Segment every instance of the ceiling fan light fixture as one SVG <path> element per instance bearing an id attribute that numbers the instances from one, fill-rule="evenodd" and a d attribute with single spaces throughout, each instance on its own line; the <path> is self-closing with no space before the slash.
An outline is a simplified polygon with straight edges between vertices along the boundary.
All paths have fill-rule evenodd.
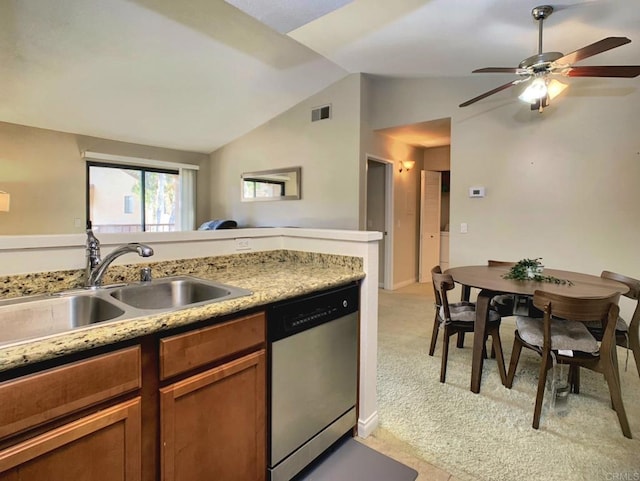
<path id="1" fill-rule="evenodd" d="M 536 77 L 524 91 L 520 94 L 519 99 L 530 104 L 534 104 L 541 99 L 546 98 L 548 91 L 547 85 L 545 79 L 541 77 Z"/>
<path id="2" fill-rule="evenodd" d="M 630 43 L 630 39 L 626 37 L 608 37 L 567 54 L 559 52 L 543 52 L 542 45 L 543 23 L 553 12 L 554 8 L 548 4 L 533 8 L 532 13 L 533 18 L 539 23 L 538 46 L 538 53 L 521 61 L 517 68 L 501 67 L 487 67 L 473 70 L 472 73 L 508 73 L 527 78 L 513 81 L 488 91 L 460 104 L 459 107 L 465 107 L 520 83 L 529 81 L 533 78 L 529 85 L 518 98 L 530 104 L 532 109 L 542 111 L 548 104 L 551 99 L 560 95 L 567 86 L 555 80 L 549 80 L 549 75 L 561 75 L 571 77 L 593 77 L 632 78 L 640 75 L 640 65 L 596 66 L 574 66 L 576 62 Z"/>
<path id="3" fill-rule="evenodd" d="M 555 79 L 550 80 L 547 85 L 547 89 L 548 95 L 550 100 L 552 100 L 561 94 L 568 86 L 568 85 L 561 82 Z"/>

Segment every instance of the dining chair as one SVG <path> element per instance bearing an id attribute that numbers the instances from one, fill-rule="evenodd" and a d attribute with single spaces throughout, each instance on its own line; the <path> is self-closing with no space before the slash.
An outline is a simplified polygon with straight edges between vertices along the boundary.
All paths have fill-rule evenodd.
<path id="1" fill-rule="evenodd" d="M 516 296 L 513 294 L 501 294 L 493 297 L 491 300 L 491 306 L 495 308 L 502 317 L 512 316 L 514 313 L 514 309 L 516 305 Z M 513 267 L 517 263 L 508 261 L 488 260 L 487 263 L 488 267 Z"/>
<path id="2" fill-rule="evenodd" d="M 629 291 L 624 296 L 635 301 L 635 309 L 633 314 L 629 323 L 621 317 L 618 317 L 615 332 L 615 340 L 617 345 L 631 350 L 633 354 L 638 372 L 640 377 L 640 342 L 639 338 L 640 322 L 640 280 L 635 279 L 624 275 L 608 271 L 604 271 L 600 274 L 602 278 L 617 281 L 627 285 Z M 603 329 L 599 322 L 587 323 L 587 328 L 598 341 L 602 341 Z"/>
<path id="3" fill-rule="evenodd" d="M 491 299 L 490 305 L 492 309 L 497 311 L 501 317 L 505 317 L 514 315 L 514 310 L 516 302 L 516 296 L 513 294 L 499 294 Z M 508 261 L 488 260 L 486 264 L 490 267 L 512 267 L 517 263 Z M 464 345 L 464 331 L 458 334 L 457 348 L 462 348 Z M 495 358 L 495 350 L 492 345 L 491 354 L 491 358 Z"/>
<path id="4" fill-rule="evenodd" d="M 442 273 L 440 266 L 435 266 L 431 271 L 436 303 L 436 310 L 434 319 L 433 330 L 429 352 L 430 357 L 434 355 L 439 328 L 443 327 L 443 344 L 440 379 L 441 384 L 445 382 L 449 343 L 450 337 L 460 333 L 473 332 L 476 315 L 475 304 L 465 301 L 453 303 L 448 302 L 447 292 L 455 288 L 454 279 L 449 275 Z M 489 310 L 489 316 L 487 328 L 487 337 L 491 335 L 501 378 L 503 385 L 506 381 L 506 372 L 499 330 L 501 318 L 497 311 Z"/>
<path id="5" fill-rule="evenodd" d="M 603 374 L 608 385 L 612 406 L 616 412 L 624 437 L 632 438 L 622 399 L 616 361 L 615 328 L 619 312 L 618 302 L 619 294 L 597 298 L 577 298 L 536 290 L 533 297 L 533 304 L 544 312 L 543 319 L 517 316 L 513 347 L 507 379 L 505 386 L 511 389 L 522 348 L 526 347 L 535 351 L 541 355 L 541 360 L 532 427 L 538 430 L 548 370 L 552 368 L 554 361 L 560 364 L 566 364 L 570 367 L 586 368 Z M 603 327 L 603 337 L 599 344 L 586 327 L 585 321 L 599 320 Z"/>

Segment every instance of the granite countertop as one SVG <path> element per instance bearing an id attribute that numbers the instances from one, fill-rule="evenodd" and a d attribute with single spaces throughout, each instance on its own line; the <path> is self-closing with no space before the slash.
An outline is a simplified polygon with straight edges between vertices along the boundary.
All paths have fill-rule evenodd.
<path id="1" fill-rule="evenodd" d="M 0 346 L 0 372 L 29 364 L 172 329 L 207 319 L 261 307 L 282 300 L 362 279 L 365 275 L 362 269 L 362 258 L 291 251 L 271 251 L 266 252 L 213 257 L 111 267 L 105 280 L 105 284 L 136 281 L 140 267 L 150 266 L 155 278 L 179 275 L 188 275 L 252 290 L 252 295 L 193 307 L 112 322 L 99 323 L 43 338 L 27 340 Z M 0 279 L 0 293 L 5 298 L 15 297 L 19 295 L 54 292 L 78 287 L 83 272 L 73 271 L 32 274 Z"/>

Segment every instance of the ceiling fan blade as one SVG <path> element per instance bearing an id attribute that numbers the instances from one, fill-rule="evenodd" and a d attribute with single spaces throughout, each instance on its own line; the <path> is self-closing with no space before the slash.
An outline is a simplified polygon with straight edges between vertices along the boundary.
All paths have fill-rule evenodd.
<path id="1" fill-rule="evenodd" d="M 472 73 L 503 73 L 524 74 L 528 74 L 528 71 L 525 69 L 517 68 L 495 67 L 488 67 L 484 68 L 477 69 L 472 71 Z"/>
<path id="2" fill-rule="evenodd" d="M 588 66 L 570 67 L 564 75 L 571 77 L 620 77 L 631 78 L 640 75 L 640 65 L 634 66 L 626 65 L 628 66 Z"/>
<path id="3" fill-rule="evenodd" d="M 631 42 L 631 40 L 625 37 L 608 37 L 589 45 L 563 56 L 555 61 L 554 64 L 567 64 L 571 65 L 581 60 L 620 46 L 624 45 Z"/>
<path id="4" fill-rule="evenodd" d="M 500 86 L 492 90 L 486 92 L 459 105 L 459 107 L 465 107 L 482 99 L 506 89 L 523 81 L 521 80 L 516 80 Z"/>

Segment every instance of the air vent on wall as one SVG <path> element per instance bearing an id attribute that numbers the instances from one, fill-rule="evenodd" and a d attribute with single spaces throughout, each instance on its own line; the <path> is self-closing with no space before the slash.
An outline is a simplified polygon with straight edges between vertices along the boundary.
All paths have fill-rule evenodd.
<path id="1" fill-rule="evenodd" d="M 312 119 L 311 117 L 312 122 L 331 118 L 331 104 L 319 107 L 312 109 Z"/>

